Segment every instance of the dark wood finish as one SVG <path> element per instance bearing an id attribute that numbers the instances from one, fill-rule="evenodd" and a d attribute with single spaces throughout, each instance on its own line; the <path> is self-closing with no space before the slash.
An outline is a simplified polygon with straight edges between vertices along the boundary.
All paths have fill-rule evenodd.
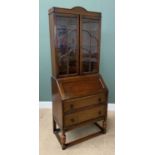
<path id="1" fill-rule="evenodd" d="M 105 119 L 104 117 L 106 116 L 102 116 L 100 117 L 96 117 L 98 118 L 88 120 L 80 123 L 79 124 L 75 124 L 71 126 L 66 127 L 66 129 L 64 126 L 64 131 L 66 131 L 66 132 L 77 128 L 85 125 L 94 123 Z"/>
<path id="2" fill-rule="evenodd" d="M 103 79 L 99 73 L 100 47 L 101 19 L 101 13 L 97 12 L 88 11 L 81 7 L 75 7 L 71 9 L 59 8 L 54 8 L 49 9 L 49 18 L 50 38 L 52 70 L 52 76 L 51 80 L 52 84 L 52 91 L 53 111 L 52 115 L 53 119 L 53 133 L 55 134 L 63 149 L 78 143 L 106 132 L 107 120 L 107 111 L 108 93 L 108 89 Z M 98 127 L 101 131 L 87 136 L 68 143 L 66 143 L 66 132 L 87 124 L 93 124 Z M 96 122 L 102 121 L 102 127 Z"/>
<path id="3" fill-rule="evenodd" d="M 100 93 L 104 93 L 106 90 L 104 85 L 98 74 L 92 74 L 83 76 L 70 77 L 58 79 L 58 83 L 61 91 L 60 90 L 60 94 L 63 101 L 64 100 L 75 98 L 88 96 Z"/>
<path id="4" fill-rule="evenodd" d="M 52 78 L 52 94 L 53 108 L 52 107 L 53 113 L 53 118 L 62 129 L 63 127 L 63 106 L 61 102 L 61 98 L 59 90 L 56 79 Z"/>
<path id="5" fill-rule="evenodd" d="M 89 108 L 86 110 L 82 110 L 79 112 L 75 112 L 71 114 L 66 115 L 64 119 L 65 120 L 64 122 L 64 126 L 66 127 L 71 126 L 75 124 L 79 124 L 80 123 L 88 120 L 93 119 L 104 116 L 104 110 L 105 112 L 104 107 L 102 104 L 101 106 L 97 106 L 93 108 Z"/>
<path id="6" fill-rule="evenodd" d="M 80 15 L 80 14 L 88 16 L 91 15 L 89 16 L 101 17 L 101 13 L 100 12 L 96 12 L 88 11 L 84 8 L 80 7 L 75 7 L 71 9 L 62 8 L 52 7 L 54 8 L 49 9 L 48 13 L 49 15 L 53 13 L 60 13 L 65 14 L 63 13 L 69 14 L 73 14 Z"/>
<path id="7" fill-rule="evenodd" d="M 103 104 L 104 103 L 106 99 L 104 94 L 103 93 L 99 93 L 101 94 L 98 94 L 90 96 L 82 97 L 79 99 L 80 98 L 68 100 L 64 101 L 64 112 L 73 111 L 78 110 L 76 109 L 82 108 L 93 105 L 101 104 L 101 103 Z"/>

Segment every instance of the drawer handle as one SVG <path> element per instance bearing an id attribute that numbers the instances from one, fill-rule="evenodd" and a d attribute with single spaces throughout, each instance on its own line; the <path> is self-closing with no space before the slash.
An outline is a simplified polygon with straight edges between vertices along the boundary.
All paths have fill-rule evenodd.
<path id="1" fill-rule="evenodd" d="M 74 118 L 69 119 L 72 121 L 70 122 L 75 122 Z"/>
<path id="2" fill-rule="evenodd" d="M 103 113 L 100 111 L 97 113 L 100 115 Z"/>
<path id="3" fill-rule="evenodd" d="M 70 108 L 73 109 L 74 107 L 74 105 L 72 104 L 70 104 Z"/>
<path id="4" fill-rule="evenodd" d="M 101 102 L 101 98 L 99 98 L 98 101 Z"/>

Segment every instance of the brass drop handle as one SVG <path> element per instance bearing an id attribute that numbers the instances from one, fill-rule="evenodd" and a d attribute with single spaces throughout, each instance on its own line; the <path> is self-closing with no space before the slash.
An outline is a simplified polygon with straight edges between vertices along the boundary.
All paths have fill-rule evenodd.
<path id="1" fill-rule="evenodd" d="M 74 105 L 72 104 L 70 104 L 70 108 L 73 109 L 74 107 Z"/>
<path id="2" fill-rule="evenodd" d="M 71 118 L 71 122 L 75 122 L 74 118 Z"/>
<path id="3" fill-rule="evenodd" d="M 100 111 L 98 111 L 98 114 L 101 115 L 103 113 Z"/>
<path id="4" fill-rule="evenodd" d="M 101 102 L 101 98 L 99 98 L 98 101 Z"/>

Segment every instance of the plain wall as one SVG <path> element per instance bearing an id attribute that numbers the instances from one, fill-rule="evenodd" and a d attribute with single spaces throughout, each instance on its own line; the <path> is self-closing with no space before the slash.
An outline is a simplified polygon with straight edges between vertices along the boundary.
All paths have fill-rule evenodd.
<path id="1" fill-rule="evenodd" d="M 115 100 L 115 1 L 113 0 L 40 0 L 39 13 L 40 11 L 39 22 L 39 100 L 42 101 L 50 101 L 51 99 L 51 86 L 50 82 L 51 72 L 50 48 L 49 26 L 48 15 L 48 9 L 52 7 L 58 7 L 71 8 L 76 6 L 80 6 L 83 7 L 89 11 L 94 11 L 101 12 L 102 14 L 101 40 L 100 62 L 100 72 L 104 79 L 109 89 L 109 102 L 114 104 Z"/>

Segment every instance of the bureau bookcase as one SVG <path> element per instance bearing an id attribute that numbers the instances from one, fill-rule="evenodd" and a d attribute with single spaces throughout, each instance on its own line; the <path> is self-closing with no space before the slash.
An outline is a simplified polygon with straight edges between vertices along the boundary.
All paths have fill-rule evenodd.
<path id="1" fill-rule="evenodd" d="M 104 133 L 106 132 L 108 94 L 108 90 L 103 79 L 99 73 L 100 53 L 100 46 L 101 24 L 101 13 L 88 11 L 81 7 L 75 7 L 71 9 L 59 8 L 54 7 L 54 8 L 49 9 L 49 22 L 50 36 L 51 56 L 52 76 L 51 74 L 52 96 L 52 102 L 53 132 L 58 139 L 63 149 L 67 147 Z M 91 123 L 98 127 L 101 131 L 88 135 L 87 136 L 70 142 L 66 142 L 66 132 L 70 132 L 69 131 Z M 102 120 L 102 125 L 97 122 Z"/>

